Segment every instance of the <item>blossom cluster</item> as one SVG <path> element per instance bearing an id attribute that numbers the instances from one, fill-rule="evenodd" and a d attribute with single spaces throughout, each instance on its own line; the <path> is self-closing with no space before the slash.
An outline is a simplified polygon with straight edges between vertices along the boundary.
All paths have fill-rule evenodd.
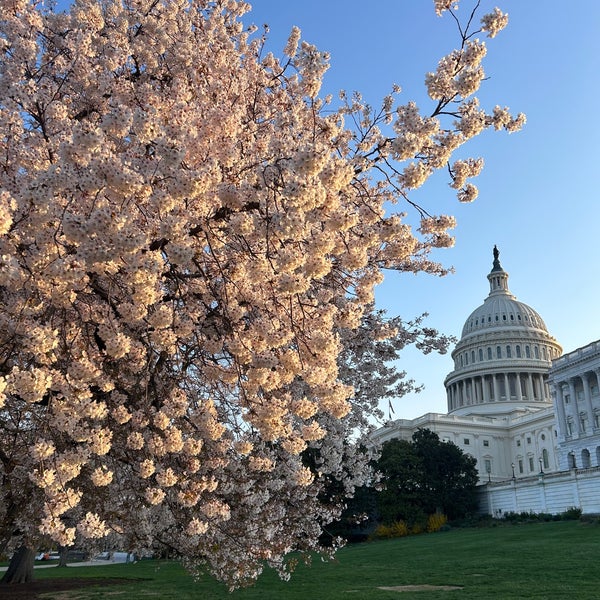
<path id="1" fill-rule="evenodd" d="M 283 556 L 294 550 L 315 551 L 323 526 L 339 517 L 344 498 L 322 493 L 333 480 L 346 495 L 372 478 L 369 453 L 360 452 L 379 398 L 411 389 L 385 362 L 408 342 L 443 352 L 447 340 L 415 324 L 387 323 L 372 314 L 373 291 L 387 269 L 441 273 L 444 268 L 427 258 L 432 248 L 450 246 L 454 218 L 423 211 L 418 230 L 390 207 L 424 184 L 434 171 L 449 166 L 453 187 L 465 202 L 475 196 L 470 179 L 481 171 L 480 159 L 450 160 L 455 150 L 487 127 L 516 131 L 525 120 L 498 106 L 490 115 L 472 97 L 482 80 L 485 45 L 463 34 L 461 50 L 451 53 L 427 79 L 429 94 L 439 105 L 428 117 L 411 101 L 395 108 L 394 94 L 385 98 L 381 113 L 373 113 L 357 93 L 339 108 L 318 96 L 329 57 L 303 40 L 295 28 L 279 62 L 242 24 L 246 2 L 78 0 L 67 13 L 50 12 L 27 0 L 4 2 L 0 27 L 0 293 L 0 447 L 12 457 L 0 464 L 0 517 L 4 532 L 18 531 L 32 545 L 45 535 L 65 546 L 116 535 L 132 550 L 165 540 L 195 568 L 204 567 L 234 587 L 249 581 L 268 563 L 287 576 Z M 505 19 L 500 12 L 484 21 L 484 30 L 494 36 Z M 437 0 L 438 13 L 452 6 Z"/>

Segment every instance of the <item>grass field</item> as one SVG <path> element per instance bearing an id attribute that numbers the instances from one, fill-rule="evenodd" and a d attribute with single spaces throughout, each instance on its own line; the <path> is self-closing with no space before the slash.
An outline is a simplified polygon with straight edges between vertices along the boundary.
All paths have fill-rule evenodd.
<path id="1" fill-rule="evenodd" d="M 99 585 L 73 591 L 43 595 L 44 600 L 98 600 L 103 599 L 158 600 L 340 600 L 476 599 L 600 599 L 600 525 L 569 521 L 454 530 L 405 538 L 354 545 L 343 549 L 332 564 L 315 560 L 311 567 L 300 566 L 289 583 L 280 582 L 272 572 L 267 572 L 254 587 L 229 593 L 225 587 L 209 579 L 194 582 L 177 563 L 144 561 L 131 565 L 36 570 L 36 579 L 71 576 L 98 578 Z M 125 577 L 133 580 L 119 585 L 102 585 L 102 577 Z M 418 586 L 409 592 L 400 586 Z M 435 589 L 442 586 L 455 587 L 459 589 Z"/>

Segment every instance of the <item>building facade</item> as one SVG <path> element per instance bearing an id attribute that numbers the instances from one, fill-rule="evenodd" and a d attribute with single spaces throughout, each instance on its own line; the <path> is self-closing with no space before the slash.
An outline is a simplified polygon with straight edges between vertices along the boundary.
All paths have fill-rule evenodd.
<path id="1" fill-rule="evenodd" d="M 399 419 L 387 423 L 373 434 L 374 442 L 381 443 L 394 438 L 409 439 L 418 428 L 427 428 L 437 433 L 442 440 L 452 442 L 476 459 L 479 472 L 481 511 L 497 515 L 510 511 L 558 512 L 577 506 L 588 512 L 600 511 L 600 341 L 562 356 L 562 347 L 548 331 L 542 318 L 533 308 L 519 301 L 509 290 L 507 273 L 500 264 L 498 249 L 494 248 L 492 269 L 487 277 L 490 288 L 489 294 L 483 303 L 471 313 L 465 322 L 460 340 L 452 353 L 454 368 L 445 379 L 448 412 L 444 414 L 429 413 L 413 420 Z"/>
<path id="2" fill-rule="evenodd" d="M 600 467 L 600 340 L 586 346 L 564 355 L 553 362 L 549 375 L 549 381 L 554 394 L 555 412 L 558 425 L 558 453 L 560 469 Z"/>

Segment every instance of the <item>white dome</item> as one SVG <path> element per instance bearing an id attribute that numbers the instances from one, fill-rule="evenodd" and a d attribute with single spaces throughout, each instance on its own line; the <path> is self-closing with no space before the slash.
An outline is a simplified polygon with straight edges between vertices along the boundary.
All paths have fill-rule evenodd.
<path id="1" fill-rule="evenodd" d="M 494 257 L 493 268 L 487 277 L 490 284 L 490 293 L 483 303 L 470 314 L 463 327 L 461 338 L 452 353 L 455 369 L 446 377 L 445 384 L 448 395 L 448 412 L 460 415 L 487 415 L 511 412 L 515 410 L 528 409 L 536 410 L 551 405 L 546 379 L 552 360 L 562 353 L 561 347 L 549 333 L 543 320 L 535 310 L 517 299 L 508 289 L 508 275 L 499 263 L 499 251 L 494 247 Z"/>
<path id="2" fill-rule="evenodd" d="M 494 295 L 487 298 L 484 303 L 472 312 L 465 322 L 462 332 L 461 339 L 468 337 L 469 335 L 493 330 L 511 328 L 542 330 L 547 333 L 547 328 L 543 320 L 535 310 L 526 304 L 517 300 L 510 294 L 504 295 Z"/>

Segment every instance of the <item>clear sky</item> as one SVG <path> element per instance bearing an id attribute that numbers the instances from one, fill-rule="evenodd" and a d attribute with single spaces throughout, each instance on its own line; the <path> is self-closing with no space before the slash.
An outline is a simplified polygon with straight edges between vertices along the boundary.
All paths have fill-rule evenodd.
<path id="1" fill-rule="evenodd" d="M 423 275 L 389 274 L 377 293 L 378 306 L 406 318 L 428 311 L 428 324 L 459 338 L 465 319 L 485 298 L 490 290 L 486 276 L 492 267 L 492 245 L 498 244 L 502 266 L 510 274 L 509 285 L 513 294 L 539 312 L 551 332 L 567 352 L 600 338 L 600 208 L 598 191 L 600 128 L 597 103 L 600 96 L 600 2 L 596 0 L 563 1 L 481 0 L 486 13 L 497 5 L 510 16 L 509 27 L 488 43 L 488 55 L 484 64 L 488 78 L 478 96 L 487 109 L 497 104 L 526 113 L 528 121 L 524 131 L 510 135 L 492 132 L 472 141 L 463 154 L 483 157 L 487 166 L 475 182 L 481 194 L 472 205 L 459 205 L 443 178 L 424 188 L 416 199 L 433 211 L 457 216 L 456 247 L 435 254 L 441 262 L 456 269 L 454 274 L 441 279 Z M 270 24 L 270 48 L 279 55 L 293 24 L 301 28 L 304 39 L 331 53 L 331 67 L 326 75 L 324 92 L 336 94 L 339 89 L 358 90 L 376 108 L 395 82 L 403 87 L 401 103 L 413 99 L 426 110 L 430 105 L 423 86 L 425 72 L 434 70 L 440 57 L 455 48 L 458 39 L 450 17 L 437 18 L 429 0 L 376 0 L 369 2 L 354 0 L 254 0 L 248 21 Z M 405 351 L 399 366 L 427 388 L 420 393 L 394 402 L 395 418 L 413 418 L 427 412 L 447 412 L 443 380 L 452 367 L 451 356 L 424 356 L 415 351 Z M 474 4 L 468 0 L 461 0 L 459 13 L 466 14 Z"/>

